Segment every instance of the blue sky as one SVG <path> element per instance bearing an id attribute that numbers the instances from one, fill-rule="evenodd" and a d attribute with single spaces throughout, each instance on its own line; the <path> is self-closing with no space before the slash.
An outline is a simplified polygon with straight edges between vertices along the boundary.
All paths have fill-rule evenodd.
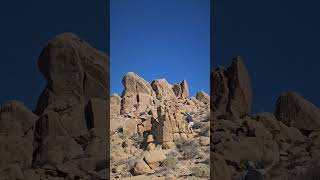
<path id="1" fill-rule="evenodd" d="M 213 6 L 213 13 L 214 17 L 213 22 L 214 31 L 213 38 L 213 48 L 214 64 L 219 65 L 228 66 L 231 62 L 232 56 L 239 55 L 243 56 L 248 69 L 250 73 L 253 87 L 253 109 L 255 112 L 266 111 L 272 112 L 275 106 L 276 100 L 282 92 L 291 91 L 295 91 L 299 93 L 316 105 L 320 106 L 320 93 L 319 75 L 320 61 L 318 57 L 320 37 L 319 11 L 320 1 L 310 1 L 286 0 L 250 1 L 246 0 L 242 1 L 230 0 L 215 0 Z"/>
<path id="2" fill-rule="evenodd" d="M 73 32 L 89 42 L 92 46 L 100 50 L 106 51 L 108 49 L 107 44 L 108 40 L 107 25 L 107 1 L 67 0 L 44 1 L 42 0 L 32 0 L 30 1 L 19 1 L 18 6 L 16 1 L 6 1 L 1 3 L 0 10 L 1 31 L 0 36 L 1 41 L 0 48 L 1 55 L 0 66 L 0 80 L 1 84 L 0 93 L 0 103 L 2 104 L 8 100 L 16 99 L 25 103 L 29 108 L 34 109 L 40 94 L 46 84 L 42 75 L 38 70 L 37 61 L 42 49 L 50 39 L 59 34 L 65 32 Z"/>
<path id="3" fill-rule="evenodd" d="M 185 78 L 188 82 L 190 93 L 193 97 L 198 90 L 203 90 L 209 93 L 210 41 L 210 0 L 163 0 L 159 1 L 153 0 L 111 0 L 110 3 L 110 27 L 111 39 L 110 43 L 111 51 L 111 93 L 115 92 L 120 94 L 124 88 L 121 81 L 124 75 L 130 71 L 135 72 L 146 80 L 150 82 L 155 79 L 165 78 L 170 83 L 180 82 Z"/>

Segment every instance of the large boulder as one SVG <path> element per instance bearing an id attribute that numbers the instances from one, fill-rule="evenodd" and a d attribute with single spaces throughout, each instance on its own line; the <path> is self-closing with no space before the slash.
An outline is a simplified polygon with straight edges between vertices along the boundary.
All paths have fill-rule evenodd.
<path id="1" fill-rule="evenodd" d="M 67 130 L 63 126 L 59 114 L 53 111 L 50 111 L 42 115 L 41 115 L 36 125 L 35 131 L 34 144 L 35 149 L 34 150 L 34 163 L 39 166 L 46 164 L 56 165 L 61 164 L 66 161 L 71 159 L 83 157 L 84 153 L 82 147 L 74 141 L 72 137 L 68 134 Z"/>
<path id="2" fill-rule="evenodd" d="M 152 88 L 148 82 L 136 74 L 132 72 L 129 72 L 123 77 L 122 82 L 125 88 L 122 94 L 122 108 L 121 113 L 123 114 L 127 114 L 136 110 L 139 108 L 142 109 L 146 109 L 148 105 L 152 105 L 153 103 L 153 97 L 155 94 Z"/>
<path id="3" fill-rule="evenodd" d="M 176 99 L 176 96 L 173 90 L 171 85 L 164 79 L 160 79 L 152 81 L 151 85 L 156 94 L 157 98 L 161 100 L 171 100 Z"/>
<path id="4" fill-rule="evenodd" d="M 47 86 L 42 93 L 38 101 L 37 112 L 39 114 L 43 113 L 51 104 L 51 111 L 58 107 L 53 105 L 57 101 L 70 99 L 78 104 L 85 104 L 92 98 L 97 97 L 95 98 L 108 99 L 107 92 L 109 87 L 108 80 L 109 57 L 93 48 L 87 43 L 74 34 L 69 33 L 65 33 L 54 37 L 43 50 L 38 61 L 38 65 L 41 72 L 44 76 L 47 82 Z"/>
<path id="5" fill-rule="evenodd" d="M 237 56 L 233 58 L 231 66 L 227 68 L 228 74 L 228 82 L 230 95 L 229 98 L 229 112 L 236 116 L 242 116 L 250 113 L 251 111 L 252 97 L 252 93 L 251 82 L 250 77 L 248 71 L 239 56 Z"/>
<path id="6" fill-rule="evenodd" d="M 218 152 L 224 156 L 224 159 L 228 161 L 233 163 L 238 164 L 244 160 L 250 160 L 256 162 L 261 162 L 264 167 L 269 167 L 273 165 L 278 162 L 279 162 L 279 150 L 278 145 L 275 141 L 271 140 L 265 140 L 261 138 L 253 137 L 240 137 L 236 140 L 230 141 L 225 141 L 220 144 L 218 148 Z"/>
<path id="7" fill-rule="evenodd" d="M 52 111 L 58 113 L 61 119 L 61 124 L 72 137 L 77 137 L 83 134 L 88 130 L 86 120 L 85 109 L 91 99 L 96 98 L 103 99 L 107 101 L 109 100 L 109 72 L 109 57 L 101 52 L 93 48 L 87 43 L 74 34 L 68 33 L 64 33 L 51 40 L 43 50 L 38 61 L 38 65 L 41 72 L 47 81 L 47 85 L 40 96 L 38 100 L 36 111 L 37 115 Z M 110 110 L 106 108 L 105 109 L 108 118 Z"/>
<path id="8" fill-rule="evenodd" d="M 196 99 L 206 104 L 210 103 L 210 96 L 206 93 L 203 91 L 199 91 L 198 93 L 197 91 L 196 98 Z"/>
<path id="9" fill-rule="evenodd" d="M 229 95 L 228 80 L 226 76 L 226 72 L 222 67 L 218 67 L 214 73 L 213 78 L 212 76 L 213 82 L 212 81 L 213 90 L 212 105 L 211 105 L 214 109 L 214 110 L 222 113 L 226 113 L 229 101 Z"/>
<path id="10" fill-rule="evenodd" d="M 16 101 L 9 101 L 0 107 L 0 169 L 5 168 L 10 165 L 17 165 L 23 168 L 30 168 L 32 163 L 33 145 L 34 132 L 33 130 L 36 122 L 38 118 L 38 116 L 34 114 L 26 107 L 20 102 Z"/>
<path id="11" fill-rule="evenodd" d="M 39 117 L 36 115 L 26 107 L 25 108 L 24 104 L 18 101 L 9 101 L 0 107 L 0 134 L 12 135 L 23 136 L 30 131 L 32 135 L 32 128 Z"/>
<path id="12" fill-rule="evenodd" d="M 251 82 L 250 77 L 248 71 L 239 56 L 233 58 L 231 66 L 225 70 L 220 67 L 215 71 L 213 79 L 213 89 L 214 87 L 213 96 L 213 105 L 218 112 L 229 114 L 236 117 L 241 117 L 251 113 L 252 95 Z"/>
<path id="13" fill-rule="evenodd" d="M 288 126 L 296 127 L 297 129 L 309 131 L 319 129 L 320 127 L 320 109 L 316 106 L 310 102 L 308 101 L 298 94 L 294 92 L 289 92 L 283 94 L 278 98 L 276 106 L 275 115 L 276 116 L 278 120 L 282 122 Z"/>

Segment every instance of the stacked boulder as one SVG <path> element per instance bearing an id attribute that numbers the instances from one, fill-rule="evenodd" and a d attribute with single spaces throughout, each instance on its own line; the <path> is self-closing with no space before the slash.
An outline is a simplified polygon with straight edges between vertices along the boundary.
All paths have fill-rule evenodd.
<path id="1" fill-rule="evenodd" d="M 211 169 L 211 179 L 233 179 L 241 176 L 245 170 L 244 161 L 253 161 L 261 173 L 268 179 L 294 178 L 291 176 L 300 174 L 315 162 L 311 160 L 320 160 L 319 152 L 318 140 L 320 120 L 320 109 L 295 92 L 290 92 L 282 94 L 277 100 L 275 113 L 264 113 L 251 114 L 250 109 L 251 109 L 252 93 L 248 72 L 243 63 L 240 57 L 234 57 L 231 66 L 225 70 L 219 66 L 213 73 L 211 80 L 214 86 L 211 104 L 213 112 L 211 114 L 211 151 L 213 155 L 211 161 L 219 161 L 212 164 Z M 226 172 L 222 175 L 220 171 Z"/>
<path id="2" fill-rule="evenodd" d="M 111 155 L 112 177 L 118 178 L 146 174 L 153 174 L 163 169 L 166 163 L 172 163 L 171 161 L 164 163 L 169 152 L 177 151 L 178 145 L 188 141 L 194 142 L 193 146 L 197 146 L 201 152 L 205 151 L 209 148 L 209 122 L 203 120 L 208 120 L 209 105 L 210 97 L 203 91 L 199 91 L 196 97 L 190 97 L 188 85 L 186 80 L 172 85 L 165 79 L 157 79 L 149 83 L 137 74 L 129 71 L 123 78 L 124 89 L 121 96 L 114 94 L 111 95 L 111 123 L 111 141 L 112 151 Z M 194 121 L 199 124 L 198 132 L 191 134 L 188 129 L 185 114 L 187 112 L 193 112 Z M 203 132 L 200 133 L 200 124 L 208 128 L 203 128 Z M 202 158 L 208 158 L 207 155 L 200 154 Z M 197 159 L 192 159 L 191 162 L 197 161 Z M 180 165 L 184 166 L 185 161 Z"/>
<path id="3" fill-rule="evenodd" d="M 184 119 L 184 113 L 188 111 L 193 111 L 201 106 L 204 107 L 209 105 L 209 95 L 202 91 L 197 93 L 197 98 L 189 98 L 189 91 L 187 81 L 183 80 L 181 83 L 177 83 L 173 85 L 169 84 L 165 79 L 161 79 L 153 80 L 150 84 L 142 78 L 133 72 L 129 72 L 124 77 L 122 82 L 125 88 L 121 96 L 114 94 L 111 97 L 111 131 L 114 131 L 121 127 L 132 134 L 137 133 L 146 137 L 146 147 L 151 147 L 157 144 L 161 144 L 165 148 L 175 148 L 175 142 L 182 138 L 186 139 L 188 136 L 187 125 Z"/>

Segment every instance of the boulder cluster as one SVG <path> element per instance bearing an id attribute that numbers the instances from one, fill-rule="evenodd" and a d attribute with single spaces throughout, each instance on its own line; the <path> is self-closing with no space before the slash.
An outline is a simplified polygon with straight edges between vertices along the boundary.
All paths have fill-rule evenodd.
<path id="1" fill-rule="evenodd" d="M 287 179 L 293 179 L 306 172 L 313 167 L 319 162 L 320 152 L 319 140 L 320 131 L 319 127 L 320 123 L 320 109 L 297 93 L 293 92 L 288 92 L 281 94 L 276 103 L 275 112 L 271 113 L 265 112 L 253 114 L 251 112 L 252 92 L 250 78 L 247 70 L 240 57 L 234 57 L 231 66 L 226 69 L 219 67 L 211 73 L 212 84 L 211 115 L 211 175 L 211 179 L 227 180 L 236 179 L 241 177 L 245 169 L 245 162 L 252 161 L 256 167 L 264 176 L 266 180 Z"/>
<path id="2" fill-rule="evenodd" d="M 160 168 L 164 168 L 166 160 L 171 157 L 170 153 L 176 152 L 180 145 L 185 142 L 194 141 L 201 148 L 209 150 L 209 110 L 210 96 L 203 91 L 199 91 L 195 97 L 189 97 L 189 89 L 186 79 L 180 83 L 170 84 L 164 79 L 153 80 L 151 84 L 133 72 L 128 72 L 123 78 L 124 89 L 121 95 L 112 94 L 110 98 L 111 106 L 110 121 L 111 131 L 111 159 L 112 177 L 118 178 L 146 174 L 151 174 L 156 175 Z M 203 131 L 201 136 L 198 131 L 191 133 L 187 127 L 187 123 L 185 115 L 186 112 L 192 113 L 195 122 L 198 122 L 200 132 L 200 125 L 208 128 L 202 128 Z M 178 177 L 183 174 L 188 176 L 188 172 L 181 172 L 173 176 Z M 179 164 L 183 164 L 181 160 Z M 209 153 L 206 157 L 209 158 Z"/>
<path id="3" fill-rule="evenodd" d="M 31 111 L 22 103 L 18 101 L 10 101 L 0 106 L 0 175 L 1 179 L 30 180 L 41 180 L 86 179 L 88 180 L 97 179 L 107 179 L 109 175 L 109 166 L 106 154 L 108 153 L 108 124 L 106 120 L 109 116 L 108 102 L 109 98 L 109 57 L 101 52 L 94 49 L 87 43 L 74 34 L 69 33 L 65 33 L 55 37 L 46 45 L 41 54 L 38 61 L 39 68 L 46 80 L 47 84 L 40 96 L 35 111 Z"/>

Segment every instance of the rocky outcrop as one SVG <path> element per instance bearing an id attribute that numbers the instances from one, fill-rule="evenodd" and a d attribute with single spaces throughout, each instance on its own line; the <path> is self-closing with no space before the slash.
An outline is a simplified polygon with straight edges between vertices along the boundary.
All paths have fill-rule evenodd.
<path id="1" fill-rule="evenodd" d="M 226 113 L 236 117 L 241 117 L 251 113 L 252 93 L 251 84 L 249 74 L 240 57 L 237 56 L 233 58 L 231 66 L 225 70 L 222 68 L 217 68 L 214 75 L 213 80 L 213 89 L 214 87 L 213 96 L 213 104 L 218 111 L 225 114 Z"/>
<path id="2" fill-rule="evenodd" d="M 193 154 L 200 152 L 199 158 L 203 161 L 201 164 L 207 164 L 209 154 L 203 151 L 208 151 L 210 142 L 209 133 L 209 129 L 208 114 L 209 110 L 208 95 L 204 94 L 198 95 L 198 99 L 194 97 L 189 97 L 189 89 L 186 80 L 172 85 L 168 83 L 165 79 L 159 79 L 152 81 L 150 85 L 140 77 L 134 73 L 129 73 L 123 78 L 126 79 L 124 83 L 125 89 L 122 97 L 122 103 L 118 106 L 120 97 L 113 95 L 111 97 L 113 107 L 111 107 L 111 144 L 113 148 L 111 153 L 112 161 L 111 160 L 112 178 L 128 177 L 134 175 L 161 173 L 163 168 L 175 168 L 175 163 L 180 163 L 178 168 L 182 168 L 180 173 L 186 171 L 183 170 L 185 161 L 195 164 L 196 158 Z M 191 112 L 195 122 L 198 123 L 197 132 L 192 133 L 187 129 L 186 112 Z M 182 145 L 184 148 L 181 155 L 193 158 L 192 160 L 183 160 L 183 163 L 178 162 L 168 153 L 179 149 Z M 196 149 L 189 153 L 188 143 Z M 139 108 L 140 103 L 145 104 L 144 108 Z M 200 125 L 205 127 L 200 131 Z M 121 113 L 117 110 L 122 109 Z M 179 175 L 173 175 L 175 178 Z M 130 110 L 122 111 L 129 108 Z"/>
<path id="3" fill-rule="evenodd" d="M 136 74 L 132 72 L 128 72 L 124 77 L 122 81 L 123 84 L 125 88 L 122 94 L 122 106 L 121 113 L 124 114 L 132 112 L 138 109 L 145 110 L 148 106 L 153 104 L 153 98 L 155 94 L 152 88 L 149 83 L 140 77 Z"/>
<path id="4" fill-rule="evenodd" d="M 264 113 L 250 114 L 251 98 L 251 87 L 248 72 L 241 61 L 239 57 L 234 58 L 231 66 L 226 70 L 219 67 L 212 73 L 211 82 L 213 86 L 213 94 L 211 104 L 212 109 L 211 118 L 211 150 L 214 155 L 211 158 L 212 163 L 211 176 L 221 179 L 228 179 L 239 178 L 243 174 L 245 169 L 244 162 L 252 161 L 266 179 L 292 178 L 292 175 L 301 174 L 303 169 L 307 169 L 313 166 L 311 160 L 318 161 L 320 157 L 319 144 L 319 126 L 320 112 L 319 108 L 296 93 L 292 92 L 285 93 L 280 96 L 276 103 L 276 109 L 274 113 Z M 218 168 L 217 163 L 220 162 L 222 168 Z M 225 168 L 224 161 L 227 165 L 227 171 Z M 224 176 L 219 172 L 225 172 Z"/>
<path id="5" fill-rule="evenodd" d="M 175 97 L 182 98 L 188 98 L 189 96 L 189 88 L 186 80 L 183 80 L 180 84 L 178 83 L 174 84 L 172 87 L 173 90 L 175 95 L 177 96 Z"/>
<path id="6" fill-rule="evenodd" d="M 0 111 L 0 177 L 6 179 L 78 179 L 100 179 L 107 176 L 109 171 L 107 164 L 106 155 L 108 152 L 107 142 L 109 142 L 108 134 L 109 102 L 109 57 L 93 48 L 88 44 L 77 36 L 70 33 L 65 33 L 55 37 L 46 45 L 41 54 L 38 61 L 39 68 L 47 83 L 46 87 L 43 91 L 39 98 L 35 113 L 29 110 L 21 103 L 17 101 L 11 101 L 1 106 Z"/>
<path id="7" fill-rule="evenodd" d="M 205 103 L 206 104 L 210 103 L 210 96 L 206 93 L 203 91 L 199 91 L 198 93 L 197 91 L 196 98 L 196 99 L 200 101 L 201 102 Z"/>
<path id="8" fill-rule="evenodd" d="M 282 94 L 277 101 L 275 115 L 279 121 L 280 121 L 289 126 L 295 127 L 301 130 L 305 130 L 307 131 L 320 129 L 320 109 L 314 105 L 310 102 L 306 100 L 301 96 L 296 93 L 292 92 Z"/>
<path id="9" fill-rule="evenodd" d="M 164 79 L 160 79 L 152 81 L 151 85 L 153 89 L 156 94 L 157 98 L 160 100 L 171 100 L 176 99 L 176 96 L 173 90 L 171 85 Z"/>

